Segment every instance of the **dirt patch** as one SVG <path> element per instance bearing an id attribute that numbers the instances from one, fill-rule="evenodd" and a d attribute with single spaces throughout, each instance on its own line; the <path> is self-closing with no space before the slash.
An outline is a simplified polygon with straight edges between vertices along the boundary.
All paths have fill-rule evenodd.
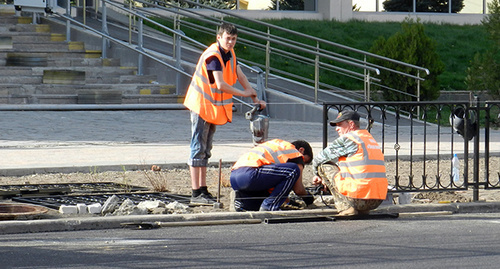
<path id="1" fill-rule="evenodd" d="M 150 188 L 151 191 L 166 191 L 173 194 L 191 195 L 191 191 L 189 170 L 180 168 L 166 169 L 158 165 L 150 170 L 138 171 L 122 171 L 116 172 L 91 170 L 87 173 L 71 173 L 39 174 L 17 177 L 0 177 L 0 185 L 35 184 L 91 183 L 110 182 Z M 436 176 L 442 177 L 446 185 L 446 180 L 450 180 L 449 171 L 449 161 L 442 161 L 438 169 L 438 162 L 434 161 L 404 162 L 386 162 L 387 172 L 390 184 L 393 184 L 396 173 L 396 167 L 401 176 L 400 183 L 411 183 L 418 186 L 422 184 L 424 167 L 427 175 L 425 183 L 433 186 Z M 462 203 L 472 201 L 472 190 L 467 191 L 411 193 L 413 203 Z M 229 182 L 230 172 L 230 167 L 221 167 L 220 172 L 220 200 L 225 206 L 221 209 L 215 209 L 209 206 L 190 207 L 190 212 L 206 212 L 229 211 L 229 197 L 232 189 Z M 208 167 L 207 172 L 207 184 L 211 193 L 215 196 L 219 194 L 219 167 Z M 480 200 L 489 201 L 500 201 L 500 190 L 480 190 Z M 304 173 L 304 185 L 311 186 L 310 180 L 313 175 L 311 166 L 306 166 Z M 499 171 L 500 158 L 496 158 L 490 161 L 490 171 Z M 320 199 L 317 199 L 316 206 L 322 206 Z M 413 172 L 413 176 L 409 177 L 409 171 Z"/>

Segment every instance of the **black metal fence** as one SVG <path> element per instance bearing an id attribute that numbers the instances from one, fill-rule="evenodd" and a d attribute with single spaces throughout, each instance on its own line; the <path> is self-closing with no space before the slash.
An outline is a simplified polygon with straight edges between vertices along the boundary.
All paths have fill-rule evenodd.
<path id="1" fill-rule="evenodd" d="M 323 148 L 328 144 L 328 138 L 336 134 L 335 129 L 329 126 L 329 116 L 336 116 L 337 112 L 345 109 L 356 110 L 361 116 L 362 128 L 367 128 L 382 147 L 386 160 L 387 175 L 390 185 L 394 187 L 390 192 L 412 192 L 435 191 L 473 190 L 473 200 L 477 201 L 479 197 L 479 190 L 500 188 L 500 133 L 497 129 L 500 125 L 500 102 L 479 102 L 476 98 L 475 102 L 378 102 L 356 103 L 323 103 Z M 459 178 L 454 178 L 452 172 L 452 158 L 456 154 L 460 161 Z"/>

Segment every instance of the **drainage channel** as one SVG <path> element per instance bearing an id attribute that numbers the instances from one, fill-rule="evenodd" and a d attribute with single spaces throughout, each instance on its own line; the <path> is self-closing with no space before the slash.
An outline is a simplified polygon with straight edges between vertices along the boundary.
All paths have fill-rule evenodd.
<path id="1" fill-rule="evenodd" d="M 57 210 L 62 205 L 75 205 L 83 203 L 88 204 L 97 203 L 104 204 L 109 197 L 115 195 L 120 199 L 120 203 L 127 199 L 129 199 L 136 204 L 143 201 L 151 201 L 158 200 L 167 204 L 176 201 L 185 204 L 190 204 L 190 196 L 156 192 L 148 192 L 144 193 L 112 193 L 102 194 L 80 195 L 58 195 L 44 196 L 22 197 L 12 197 L 12 201 L 40 205 Z"/>
<path id="2" fill-rule="evenodd" d="M 13 197 L 45 196 L 50 195 L 59 195 L 79 193 L 85 194 L 98 193 L 112 193 L 129 192 L 148 191 L 148 188 L 110 182 L 101 182 L 97 183 L 75 183 L 53 184 L 33 184 L 11 185 L 0 185 L 0 198 L 5 199 Z"/>

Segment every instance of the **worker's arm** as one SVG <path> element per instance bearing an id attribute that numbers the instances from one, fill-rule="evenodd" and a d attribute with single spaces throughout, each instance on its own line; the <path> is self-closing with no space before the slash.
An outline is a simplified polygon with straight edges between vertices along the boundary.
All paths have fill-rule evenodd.
<path id="1" fill-rule="evenodd" d="M 250 97 L 255 96 L 256 98 L 256 92 L 253 88 L 247 89 L 243 91 L 239 90 L 225 82 L 223 78 L 223 74 L 222 71 L 213 71 L 213 74 L 215 82 L 217 86 L 217 89 L 226 93 L 238 96 L 246 97 Z"/>
<path id="2" fill-rule="evenodd" d="M 349 139 L 345 136 L 341 136 L 336 139 L 329 145 L 321 151 L 316 156 L 312 161 L 313 171 L 314 174 L 317 175 L 317 171 L 319 166 L 320 165 L 327 162 L 337 163 L 339 157 L 344 156 L 349 156 L 357 152 L 359 146 L 355 142 Z"/>
<path id="3" fill-rule="evenodd" d="M 238 79 L 240 83 L 244 89 L 243 91 L 239 90 L 225 82 L 223 78 L 223 74 L 222 71 L 213 71 L 214 79 L 218 89 L 224 92 L 238 96 L 247 97 L 251 97 L 255 104 L 260 104 L 262 110 L 266 107 L 266 103 L 262 100 L 258 100 L 256 91 L 251 86 L 246 76 L 242 71 L 238 65 L 237 67 L 237 73 Z"/>
<path id="4" fill-rule="evenodd" d="M 299 177 L 292 188 L 295 194 L 299 196 L 303 196 L 308 194 L 303 184 L 302 176 L 303 172 L 304 166 L 303 164 L 298 164 L 299 170 L 300 168 L 300 173 Z"/>
<path id="5" fill-rule="evenodd" d="M 255 91 L 251 85 L 250 84 L 246 76 L 241 69 L 239 65 L 237 67 L 237 72 L 238 80 L 245 90 L 246 89 L 250 89 Z M 267 106 L 266 105 L 265 101 L 261 100 L 260 101 L 257 97 L 257 95 L 256 93 L 254 97 L 251 97 L 255 104 L 260 104 L 261 107 L 259 108 L 263 109 Z"/>

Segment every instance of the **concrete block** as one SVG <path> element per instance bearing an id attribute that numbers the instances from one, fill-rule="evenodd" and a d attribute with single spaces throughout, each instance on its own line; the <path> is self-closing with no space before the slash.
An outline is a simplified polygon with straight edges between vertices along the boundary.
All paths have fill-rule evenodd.
<path id="1" fill-rule="evenodd" d="M 77 204 L 76 206 L 78 210 L 78 214 L 86 214 L 88 213 L 87 206 L 86 204 L 80 203 L 81 204 Z"/>
<path id="2" fill-rule="evenodd" d="M 78 213 L 78 209 L 77 206 L 73 205 L 61 205 L 59 209 L 59 212 L 63 214 L 76 214 Z"/>
<path id="3" fill-rule="evenodd" d="M 102 207 L 100 203 L 94 203 L 96 204 L 92 204 L 88 206 L 88 209 L 87 207 L 89 213 L 94 214 L 100 214 L 102 209 Z"/>

